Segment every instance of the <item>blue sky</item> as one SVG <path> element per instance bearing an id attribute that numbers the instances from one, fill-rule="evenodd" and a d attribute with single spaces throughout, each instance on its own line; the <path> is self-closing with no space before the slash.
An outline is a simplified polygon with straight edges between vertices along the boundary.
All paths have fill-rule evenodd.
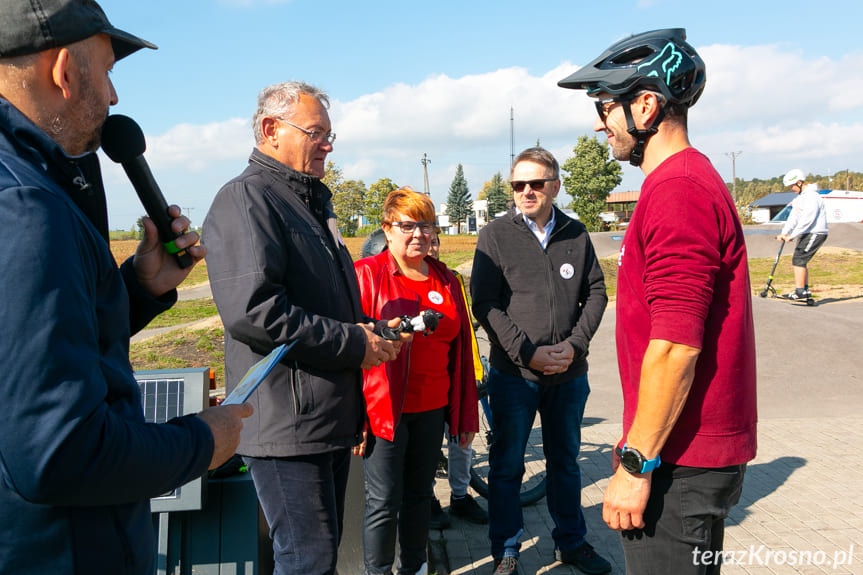
<path id="1" fill-rule="evenodd" d="M 614 41 L 633 33 L 664 27 L 686 27 L 689 41 L 707 62 L 707 91 L 690 113 L 691 142 L 709 156 L 726 180 L 731 181 L 731 152 L 741 152 L 735 163 L 738 178 L 772 178 L 793 167 L 820 174 L 863 170 L 863 50 L 859 33 L 863 7 L 853 0 L 832 2 L 627 0 L 614 2 L 538 1 L 531 3 L 505 1 L 373 2 L 309 0 L 154 0 L 146 2 L 100 1 L 113 24 L 153 42 L 161 49 L 141 51 L 118 63 L 112 76 L 121 102 L 113 110 L 136 118 L 147 136 L 149 162 L 169 202 L 188 208 L 193 224 L 200 225 L 219 186 L 243 170 L 253 143 L 249 123 L 259 89 L 276 82 L 301 79 L 328 91 L 332 104 L 330 113 L 338 138 L 330 158 L 342 168 L 346 178 L 362 179 L 367 186 L 383 177 L 422 190 L 422 156 L 428 153 L 431 193 L 436 203 L 444 202 L 458 162 L 462 164 L 473 196 L 497 170 L 506 177 L 510 158 L 510 108 L 514 109 L 514 153 L 539 142 L 565 162 L 579 136 L 592 133 L 594 107 L 583 92 L 559 89 L 555 82 L 591 60 Z M 121 169 L 103 157 L 112 229 L 129 229 L 143 212 Z M 642 178 L 639 170 L 626 165 L 620 191 L 639 188 Z"/>

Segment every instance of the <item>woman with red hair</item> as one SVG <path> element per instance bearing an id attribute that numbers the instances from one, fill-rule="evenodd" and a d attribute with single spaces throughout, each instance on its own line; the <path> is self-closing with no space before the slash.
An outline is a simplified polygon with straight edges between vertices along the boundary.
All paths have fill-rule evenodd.
<path id="1" fill-rule="evenodd" d="M 367 441 L 354 452 L 364 456 L 366 502 L 363 529 L 365 571 L 367 575 L 390 574 L 394 563 L 397 533 L 400 549 L 398 574 L 425 573 L 426 553 L 432 486 L 445 421 L 462 446 L 469 445 L 478 429 L 477 401 L 468 310 L 460 284 L 454 274 L 428 254 L 435 225 L 434 207 L 429 197 L 407 188 L 401 188 L 390 193 L 383 204 L 382 225 L 388 247 L 379 254 L 356 261 L 355 267 L 359 281 L 363 309 L 369 316 L 389 319 L 400 316 L 415 316 L 429 309 L 443 314 L 435 331 L 427 335 L 416 334 L 411 343 L 404 345 L 397 359 L 364 372 L 364 393 L 367 409 Z"/>

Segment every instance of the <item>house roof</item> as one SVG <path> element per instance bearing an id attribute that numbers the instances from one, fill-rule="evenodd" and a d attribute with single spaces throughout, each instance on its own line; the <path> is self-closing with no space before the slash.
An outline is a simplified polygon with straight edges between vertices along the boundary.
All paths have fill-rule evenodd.
<path id="1" fill-rule="evenodd" d="M 787 192 L 771 193 L 751 203 L 749 207 L 759 207 L 763 208 L 767 207 L 784 206 L 791 202 L 796 195 L 795 192 Z"/>
<path id="2" fill-rule="evenodd" d="M 607 196 L 606 203 L 626 203 L 637 202 L 639 198 L 640 191 L 628 191 L 626 192 L 621 192 L 611 193 Z"/>

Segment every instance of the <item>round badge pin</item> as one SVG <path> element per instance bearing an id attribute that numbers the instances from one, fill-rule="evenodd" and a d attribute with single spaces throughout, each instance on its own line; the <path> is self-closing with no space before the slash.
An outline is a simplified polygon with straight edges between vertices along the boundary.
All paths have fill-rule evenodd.
<path id="1" fill-rule="evenodd" d="M 568 263 L 564 263 L 560 268 L 560 274 L 563 279 L 571 279 L 574 275 L 574 269 L 572 265 Z"/>
<path id="2" fill-rule="evenodd" d="M 428 294 L 428 300 L 434 304 L 439 305 L 443 303 L 443 296 L 439 292 L 435 291 L 430 291 Z"/>

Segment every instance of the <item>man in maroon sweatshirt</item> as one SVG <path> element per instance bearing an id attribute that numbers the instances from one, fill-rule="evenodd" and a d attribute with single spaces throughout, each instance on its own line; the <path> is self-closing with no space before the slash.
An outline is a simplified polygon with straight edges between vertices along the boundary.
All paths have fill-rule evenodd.
<path id="1" fill-rule="evenodd" d="M 756 453 L 756 368 L 751 296 L 743 231 L 727 187 L 708 159 L 689 144 L 686 113 L 705 89 L 705 65 L 679 28 L 639 34 L 616 43 L 594 61 L 558 83 L 564 88 L 585 89 L 596 101 L 598 116 L 594 129 L 606 133 L 615 158 L 641 167 L 646 177 L 619 254 L 616 339 L 624 402 L 623 431 L 613 458 L 615 471 L 604 496 L 603 518 L 611 528 L 621 531 L 628 573 L 719 573 L 725 518 L 740 496 L 746 464 Z"/>

